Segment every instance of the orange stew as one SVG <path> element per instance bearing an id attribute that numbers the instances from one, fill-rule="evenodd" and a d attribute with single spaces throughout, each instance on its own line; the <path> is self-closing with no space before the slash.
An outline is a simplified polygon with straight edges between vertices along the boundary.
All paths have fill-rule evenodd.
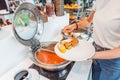
<path id="1" fill-rule="evenodd" d="M 51 52 L 42 50 L 36 53 L 38 54 L 36 56 L 38 60 L 44 63 L 51 64 L 58 64 L 65 61 L 66 60 L 59 57 L 53 52 Z"/>

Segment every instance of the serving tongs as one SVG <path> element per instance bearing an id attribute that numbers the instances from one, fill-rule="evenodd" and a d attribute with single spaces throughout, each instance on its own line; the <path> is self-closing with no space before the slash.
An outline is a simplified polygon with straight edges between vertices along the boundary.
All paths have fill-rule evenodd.
<path id="1" fill-rule="evenodd" d="M 55 41 L 48 41 L 46 42 L 41 42 L 40 46 L 40 50 L 42 50 L 50 52 L 55 53 L 54 49 L 55 45 L 59 42 Z"/>
<path id="2" fill-rule="evenodd" d="M 77 30 L 72 31 L 74 32 L 67 33 L 63 33 L 62 31 L 62 36 L 63 36 L 62 40 L 70 39 L 70 38 L 74 37 L 78 39 L 82 39 L 81 34 L 82 33 Z"/>

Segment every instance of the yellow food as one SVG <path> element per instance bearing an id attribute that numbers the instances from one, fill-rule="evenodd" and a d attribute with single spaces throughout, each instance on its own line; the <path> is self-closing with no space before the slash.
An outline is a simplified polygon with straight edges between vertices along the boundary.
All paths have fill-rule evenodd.
<path id="1" fill-rule="evenodd" d="M 72 49 L 72 44 L 69 42 L 65 42 L 64 44 L 65 48 L 69 50 Z"/>
<path id="2" fill-rule="evenodd" d="M 61 53 L 65 53 L 67 50 L 64 45 L 65 44 L 60 43 L 58 46 L 58 48 Z"/>
<path id="3" fill-rule="evenodd" d="M 66 51 L 71 49 L 76 46 L 77 46 L 77 45 L 79 41 L 77 40 L 78 39 L 73 37 L 70 41 L 60 41 L 60 45 L 59 43 L 58 48 L 61 53 L 65 53 Z"/>
<path id="4" fill-rule="evenodd" d="M 78 42 L 79 42 L 76 38 L 72 38 L 71 43 L 73 47 L 77 46 Z"/>
<path id="5" fill-rule="evenodd" d="M 68 4 L 64 5 L 64 8 L 69 9 L 76 9 L 81 8 L 81 6 L 77 4 Z"/>
<path id="6" fill-rule="evenodd" d="M 64 5 L 64 8 L 70 8 L 70 6 L 71 5 L 68 4 Z"/>
<path id="7" fill-rule="evenodd" d="M 77 17 L 74 15 L 70 15 L 69 19 L 70 18 L 71 19 L 75 19 Z"/>

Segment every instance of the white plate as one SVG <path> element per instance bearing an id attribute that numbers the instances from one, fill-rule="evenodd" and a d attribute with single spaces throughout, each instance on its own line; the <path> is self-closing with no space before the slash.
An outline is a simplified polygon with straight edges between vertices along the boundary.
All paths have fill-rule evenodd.
<path id="1" fill-rule="evenodd" d="M 75 61 L 81 61 L 86 60 L 92 57 L 95 53 L 95 49 L 93 45 L 91 43 L 84 40 L 79 40 L 79 41 L 78 45 L 70 50 L 68 50 L 64 53 L 61 53 L 58 48 L 59 43 L 58 42 L 55 46 L 55 51 L 58 56 L 65 59 Z"/>

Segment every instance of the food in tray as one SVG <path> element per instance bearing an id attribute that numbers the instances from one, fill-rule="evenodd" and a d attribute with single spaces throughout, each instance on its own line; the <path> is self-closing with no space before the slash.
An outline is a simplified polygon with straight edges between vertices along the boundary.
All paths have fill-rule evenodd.
<path id="1" fill-rule="evenodd" d="M 78 8 L 80 6 L 77 4 L 71 4 L 70 6 L 73 8 Z"/>
<path id="2" fill-rule="evenodd" d="M 68 41 L 64 40 L 59 42 L 61 43 L 58 44 L 58 48 L 61 53 L 65 53 L 66 51 L 71 49 L 76 46 L 77 46 L 77 45 L 79 42 L 77 38 L 74 37 L 72 38 Z"/>
<path id="3" fill-rule="evenodd" d="M 46 50 L 41 50 L 37 52 L 36 57 L 39 62 L 47 64 L 59 64 L 66 61 L 66 60 L 61 58 L 58 56 L 53 52 L 45 51 Z"/>
<path id="4" fill-rule="evenodd" d="M 69 9 L 76 9 L 81 8 L 81 6 L 77 4 L 68 4 L 64 5 L 64 8 Z"/>
<path id="5" fill-rule="evenodd" d="M 74 15 L 70 15 L 69 18 L 71 19 L 75 19 L 77 17 Z"/>
<path id="6" fill-rule="evenodd" d="M 68 4 L 64 5 L 64 8 L 70 8 L 70 6 L 71 5 Z"/>

